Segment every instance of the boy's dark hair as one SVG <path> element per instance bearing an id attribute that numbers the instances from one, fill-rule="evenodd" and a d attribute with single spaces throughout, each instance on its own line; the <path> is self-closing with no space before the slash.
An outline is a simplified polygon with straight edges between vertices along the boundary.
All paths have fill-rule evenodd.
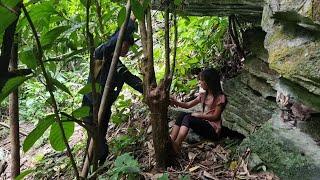
<path id="1" fill-rule="evenodd" d="M 105 43 L 96 48 L 94 55 L 95 58 L 98 59 L 103 59 L 103 57 L 108 57 L 114 52 L 118 36 L 119 36 L 119 28 L 111 37 L 108 42 Z M 131 47 L 134 43 L 134 39 L 133 34 L 136 29 L 135 23 L 133 20 L 129 19 L 129 20 L 126 31 L 124 35 L 124 41 L 128 42 Z"/>
<path id="2" fill-rule="evenodd" d="M 216 96 L 223 93 L 220 81 L 220 75 L 218 71 L 212 68 L 208 68 L 199 73 L 198 79 L 205 81 L 208 87 L 212 92 L 214 96 Z"/>

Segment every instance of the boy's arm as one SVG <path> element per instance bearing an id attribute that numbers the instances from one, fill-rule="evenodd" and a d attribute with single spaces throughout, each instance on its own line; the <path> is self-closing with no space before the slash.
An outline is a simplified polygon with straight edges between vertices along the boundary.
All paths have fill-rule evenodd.
<path id="1" fill-rule="evenodd" d="M 119 74 L 120 78 L 124 80 L 124 82 L 130 86 L 134 89 L 141 93 L 143 93 L 143 89 L 142 80 L 138 77 L 134 75 L 119 61 L 118 60 L 117 69 L 117 73 Z"/>
<path id="2" fill-rule="evenodd" d="M 195 112 L 191 114 L 191 115 L 195 117 L 204 119 L 208 121 L 215 121 L 220 120 L 222 112 L 223 112 L 223 108 L 222 105 L 217 106 L 214 110 L 213 110 L 206 113 L 199 112 Z"/>

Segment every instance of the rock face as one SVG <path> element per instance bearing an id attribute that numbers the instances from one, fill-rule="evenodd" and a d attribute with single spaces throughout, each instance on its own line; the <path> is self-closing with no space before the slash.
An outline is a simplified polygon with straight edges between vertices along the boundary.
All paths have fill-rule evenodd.
<path id="1" fill-rule="evenodd" d="M 267 32 L 265 42 L 265 46 L 268 51 L 270 67 L 278 72 L 282 76 L 299 85 L 306 88 L 308 91 L 320 96 L 320 29 L 319 16 L 320 12 L 319 7 L 319 1 L 305 0 L 291 0 L 287 1 L 275 0 L 269 0 L 264 8 L 262 24 L 263 30 Z"/>

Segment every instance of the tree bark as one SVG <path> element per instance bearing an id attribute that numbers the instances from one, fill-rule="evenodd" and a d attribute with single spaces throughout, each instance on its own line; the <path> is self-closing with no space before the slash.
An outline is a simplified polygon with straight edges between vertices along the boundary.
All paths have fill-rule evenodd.
<path id="1" fill-rule="evenodd" d="M 11 151 L 11 177 L 14 178 L 20 174 L 20 150 L 19 129 L 19 108 L 18 93 L 18 89 L 12 92 L 9 97 L 9 105 L 10 125 L 10 131 Z M 13 42 L 10 66 L 10 71 L 14 71 L 17 70 L 18 66 L 18 44 L 17 40 Z"/>
<path id="2" fill-rule="evenodd" d="M 154 68 L 153 51 L 153 46 L 152 23 L 150 7 L 146 8 L 146 17 L 140 21 L 140 31 L 142 38 L 145 57 L 143 66 L 144 74 L 144 97 L 145 101 L 149 108 L 151 112 L 151 119 L 153 142 L 155 151 L 157 167 L 164 168 L 168 165 L 169 161 L 169 148 L 170 143 L 168 129 L 169 131 L 168 125 L 167 114 L 169 94 L 167 90 L 168 84 L 169 67 L 170 62 L 168 58 L 169 56 L 169 41 L 166 41 L 166 68 L 167 70 L 164 80 L 163 79 L 157 87 Z M 144 26 L 146 22 L 147 26 Z M 168 34 L 168 28 L 167 30 L 167 36 Z M 166 22 L 168 22 L 168 18 Z M 168 27 L 168 24 L 166 26 Z"/>

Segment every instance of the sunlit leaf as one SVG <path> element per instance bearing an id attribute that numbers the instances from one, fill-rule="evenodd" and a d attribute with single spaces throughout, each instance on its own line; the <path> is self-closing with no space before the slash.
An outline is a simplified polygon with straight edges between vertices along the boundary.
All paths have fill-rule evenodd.
<path id="1" fill-rule="evenodd" d="M 24 82 L 30 78 L 30 77 L 21 76 L 17 76 L 17 77 L 10 78 L 6 83 L 2 89 L 0 95 L 0 103 L 13 91 L 17 89 L 18 87 L 19 86 Z"/>
<path id="2" fill-rule="evenodd" d="M 124 7 L 122 8 L 121 8 L 120 12 L 119 12 L 117 20 L 118 20 L 117 23 L 118 21 L 118 26 L 121 27 L 121 26 L 125 20 L 126 14 L 126 8 Z"/>
<path id="3" fill-rule="evenodd" d="M 26 170 L 25 170 L 18 175 L 18 176 L 13 179 L 15 180 L 21 180 L 25 178 L 26 176 L 35 171 L 36 170 L 30 169 Z"/>
<path id="4" fill-rule="evenodd" d="M 139 1 L 137 0 L 131 0 L 132 9 L 133 13 L 138 20 L 142 21 L 142 20 L 144 16 L 144 11 L 143 7 Z"/>
<path id="5" fill-rule="evenodd" d="M 55 124 L 52 124 L 49 137 L 50 143 L 53 149 L 57 151 L 63 151 L 66 147 L 63 138 L 61 130 L 57 122 L 53 123 Z M 74 122 L 62 122 L 63 126 L 63 127 L 65 134 L 67 140 L 71 137 L 74 131 Z"/>
<path id="6" fill-rule="evenodd" d="M 32 130 L 29 134 L 24 141 L 23 146 L 23 151 L 26 152 L 31 148 L 34 144 L 44 133 L 55 120 L 55 116 L 56 115 L 52 114 L 47 116 L 43 119 L 41 121 L 40 119 L 35 129 Z"/>
<path id="7" fill-rule="evenodd" d="M 72 112 L 72 115 L 76 118 L 81 118 L 89 116 L 90 108 L 89 106 L 83 106 L 79 108 Z"/>

